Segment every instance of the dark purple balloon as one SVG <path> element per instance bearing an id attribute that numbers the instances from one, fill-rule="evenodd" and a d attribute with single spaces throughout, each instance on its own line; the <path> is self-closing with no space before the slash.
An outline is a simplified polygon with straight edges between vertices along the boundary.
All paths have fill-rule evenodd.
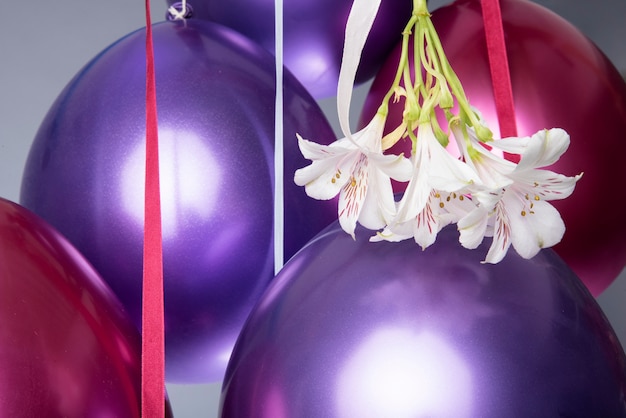
<path id="1" fill-rule="evenodd" d="M 288 262 L 253 310 L 237 342 L 226 372 L 221 400 L 221 416 L 230 418 L 333 417 L 483 417 L 626 417 L 626 358 L 615 334 L 592 295 L 559 257 L 549 249 L 527 261 L 512 251 L 497 265 L 481 264 L 489 243 L 474 251 L 461 248 L 455 227 L 443 228 L 435 244 L 423 251 L 413 241 L 368 243 L 370 231 L 358 230 L 356 242 L 334 223 Z"/>
<path id="2" fill-rule="evenodd" d="M 336 95 L 337 84 L 343 48 L 345 27 L 353 0 L 283 0 L 283 54 L 285 64 L 304 85 L 313 96 L 319 99 Z M 190 0 L 186 3 L 192 6 L 194 18 L 213 21 L 230 27 L 247 36 L 273 53 L 275 49 L 274 2 L 266 0 Z M 382 0 L 379 11 L 363 52 L 357 77 L 357 83 L 362 83 L 373 77 L 387 55 L 401 38 L 402 32 L 411 15 L 412 5 L 411 0 Z M 179 0 L 167 0 L 168 5 L 176 4 Z"/>
<path id="3" fill-rule="evenodd" d="M 140 417 L 141 393 L 141 347 L 139 333 L 113 293 L 79 252 L 62 236 L 44 221 L 21 206 L 0 197 L 0 417 Z M 166 409 L 168 416 L 173 416 L 168 402 Z"/>
<path id="4" fill-rule="evenodd" d="M 206 21 L 179 22 L 163 22 L 154 26 L 154 39 L 161 164 L 166 340 L 166 376 L 169 382 L 221 381 L 232 346 L 252 305 L 273 276 L 273 202 L 275 75 L 273 56 L 230 29 Z M 20 201 L 60 230 L 92 263 L 122 301 L 139 327 L 141 315 L 145 113 L 145 31 L 136 31 L 110 46 L 81 70 L 60 95 L 43 121 L 32 146 L 24 173 Z M 289 257 L 336 218 L 336 201 L 322 202 L 308 198 L 303 189 L 293 183 L 293 171 L 307 164 L 298 149 L 295 133 L 329 144 L 336 137 L 317 103 L 291 75 L 285 72 L 284 92 L 285 198 L 285 256 Z"/>

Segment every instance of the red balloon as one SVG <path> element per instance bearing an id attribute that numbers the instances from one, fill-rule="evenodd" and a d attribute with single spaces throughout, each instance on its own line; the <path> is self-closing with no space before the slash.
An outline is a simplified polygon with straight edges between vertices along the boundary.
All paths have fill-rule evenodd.
<path id="1" fill-rule="evenodd" d="M 68 241 L 41 219 L 19 205 L 0 198 L 0 417 L 140 417 L 141 371 L 141 349 L 139 333 L 115 296 L 84 258 Z M 167 410 L 168 416 L 172 415 L 168 403 Z"/>
<path id="2" fill-rule="evenodd" d="M 353 0 L 285 0 L 283 10 L 283 52 L 285 64 L 315 98 L 335 96 L 343 48 L 345 26 Z M 208 20 L 222 24 L 238 31 L 261 45 L 273 53 L 275 49 L 274 2 L 265 0 L 190 0 L 186 3 L 193 8 L 192 18 Z M 385 57 L 393 48 L 410 17 L 412 1 L 408 0 L 382 0 L 376 20 L 366 43 L 357 76 L 358 83 L 372 79 Z M 166 0 L 171 5 L 177 3 L 177 0 Z"/>
<path id="3" fill-rule="evenodd" d="M 626 263 L 626 219 L 614 186 L 626 183 L 626 164 L 622 161 L 626 151 L 626 84 L 617 70 L 603 53 L 575 27 L 546 8 L 526 0 L 504 0 L 501 5 L 519 135 L 529 135 L 543 128 L 562 127 L 571 135 L 571 147 L 551 169 L 569 176 L 584 172 L 572 196 L 564 200 L 553 202 L 563 217 L 567 230 L 561 243 L 553 248 L 572 268 L 596 297 L 620 274 Z M 480 5 L 478 0 L 461 0 L 433 12 L 432 18 L 451 64 L 461 80 L 470 102 L 480 110 L 497 137 L 499 132 L 494 101 Z M 364 125 L 374 114 L 389 86 L 396 70 L 400 49 L 398 45 L 375 78 L 363 109 L 360 124 Z M 388 127 L 395 127 L 401 120 L 403 101 L 390 105 Z"/>

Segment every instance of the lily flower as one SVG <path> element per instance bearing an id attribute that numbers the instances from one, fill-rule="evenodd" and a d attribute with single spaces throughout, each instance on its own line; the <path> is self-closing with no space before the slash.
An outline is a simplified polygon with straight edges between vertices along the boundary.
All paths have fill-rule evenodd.
<path id="1" fill-rule="evenodd" d="M 339 194 L 338 212 L 340 224 L 344 230 L 353 237 L 357 221 L 368 229 L 381 229 L 395 216 L 395 205 L 390 178 L 400 181 L 408 181 L 411 175 L 412 167 L 410 161 L 402 155 L 384 155 L 382 149 L 382 137 L 385 121 L 384 115 L 377 113 L 369 124 L 350 138 L 344 137 L 327 146 L 307 140 L 298 135 L 299 147 L 304 157 L 313 161 L 309 166 L 296 170 L 294 180 L 297 185 L 304 186 L 307 194 L 311 197 L 322 200 L 328 200 Z"/>
<path id="2" fill-rule="evenodd" d="M 492 142 L 492 145 L 504 151 L 521 153 L 521 158 L 514 170 L 505 175 L 513 181 L 510 185 L 498 190 L 477 193 L 476 197 L 480 203 L 477 208 L 458 222 L 461 244 L 468 248 L 474 248 L 489 234 L 487 225 L 492 224 L 493 241 L 485 260 L 488 263 L 497 263 L 504 257 L 511 244 L 523 258 L 531 258 L 543 248 L 551 247 L 561 241 L 565 231 L 565 226 L 559 212 L 548 201 L 566 198 L 573 192 L 576 182 L 581 178 L 582 174 L 570 177 L 540 168 L 555 163 L 569 146 L 569 136 L 564 130 L 556 128 L 549 130 L 541 130 L 531 137 L 521 138 L 507 138 Z"/>
<path id="3" fill-rule="evenodd" d="M 506 187 L 513 182 L 507 175 L 515 169 L 516 164 L 494 153 L 485 147 L 484 143 L 479 140 L 474 128 L 463 124 L 459 119 L 455 119 L 450 122 L 450 129 L 456 142 L 465 163 L 471 167 L 477 174 L 481 181 L 482 189 L 487 191 L 498 190 Z M 495 141 L 490 141 L 489 144 L 493 145 Z"/>
<path id="4" fill-rule="evenodd" d="M 426 204 L 420 212 L 413 218 L 403 222 L 396 222 L 370 238 L 372 242 L 384 241 L 397 242 L 412 238 L 424 249 L 433 244 L 439 231 L 446 226 L 457 222 L 476 207 L 469 197 L 463 194 L 442 192 L 437 190 L 432 190 L 429 196 Z"/>
<path id="5" fill-rule="evenodd" d="M 416 142 L 414 152 L 411 158 L 413 162 L 413 174 L 407 187 L 398 205 L 398 210 L 395 218 L 382 233 L 378 234 L 378 239 L 396 241 L 413 237 L 422 248 L 426 248 L 434 242 L 437 234 L 443 226 L 456 221 L 460 213 L 464 214 L 469 209 L 467 204 L 472 202 L 464 196 L 469 187 L 481 181 L 476 173 L 467 165 L 450 154 L 440 143 L 436 137 L 431 123 L 423 123 L 418 126 Z"/>

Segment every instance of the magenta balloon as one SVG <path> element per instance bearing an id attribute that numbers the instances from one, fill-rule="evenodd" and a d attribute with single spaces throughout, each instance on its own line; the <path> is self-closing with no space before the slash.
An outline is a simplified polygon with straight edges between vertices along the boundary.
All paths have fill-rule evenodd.
<path id="1" fill-rule="evenodd" d="M 79 252 L 64 238 L 44 221 L 21 206 L 0 197 L 0 417 L 140 417 L 141 391 L 141 345 L 138 331 L 113 293 Z M 173 416 L 168 402 L 167 407 L 168 416 Z"/>
<path id="2" fill-rule="evenodd" d="M 169 382 L 221 381 L 231 348 L 252 305 L 273 276 L 274 60 L 269 53 L 231 30 L 209 22 L 163 22 L 154 26 L 154 38 L 161 163 L 166 339 L 166 376 Z M 93 264 L 120 299 L 139 327 L 141 316 L 145 110 L 145 33 L 140 29 L 107 48 L 75 76 L 50 109 L 32 145 L 23 176 L 21 202 L 59 229 Z M 290 257 L 319 231 L 336 219 L 336 201 L 320 202 L 309 198 L 293 181 L 294 170 L 307 164 L 298 149 L 295 133 L 329 143 L 335 139 L 332 129 L 318 105 L 294 77 L 286 72 L 284 85 L 285 205 L 285 256 Z"/>
<path id="3" fill-rule="evenodd" d="M 304 85 L 311 94 L 318 99 L 336 95 L 337 84 L 343 48 L 345 26 L 353 0 L 284 0 L 283 5 L 283 56 L 285 64 Z M 275 48 L 274 2 L 265 0 L 191 0 L 187 2 L 193 9 L 192 18 L 214 21 L 232 28 L 252 39 L 273 53 Z M 412 4 L 411 0 L 382 0 L 377 17 L 364 49 L 357 78 L 357 83 L 365 82 L 373 77 L 387 55 L 401 37 L 402 31 L 411 16 Z M 168 5 L 176 4 L 177 0 L 167 0 Z"/>
<path id="4" fill-rule="evenodd" d="M 499 265 L 481 264 L 488 245 L 483 243 L 476 252 L 461 248 L 455 228 L 449 226 L 440 232 L 436 243 L 423 252 L 413 241 L 370 243 L 368 231 L 358 229 L 356 242 L 335 224 L 323 231 L 285 265 L 253 310 L 237 342 L 226 372 L 220 404 L 221 416 L 230 418 L 327 417 L 481 417 L 626 417 L 626 358 L 615 334 L 592 295 L 555 252 L 546 249 L 530 261 L 510 252 Z"/>
<path id="5" fill-rule="evenodd" d="M 551 169 L 569 175 L 585 172 L 572 196 L 565 200 L 552 202 L 560 211 L 567 227 L 563 241 L 554 248 L 596 296 L 606 289 L 618 276 L 626 264 L 626 218 L 619 200 L 607 197 L 616 195 L 614 185 L 626 183 L 626 167 L 621 156 L 626 155 L 626 84 L 617 70 L 603 53 L 573 25 L 541 6 L 526 0 L 504 0 L 501 5 L 519 135 L 529 135 L 543 128 L 562 127 L 571 135 L 571 147 Z M 472 104 L 478 107 L 497 136 L 499 132 L 493 95 L 480 5 L 480 1 L 462 0 L 433 11 L 433 21 L 439 33 L 448 58 L 457 73 Z M 394 76 L 400 51 L 398 45 L 375 78 L 363 109 L 360 124 L 365 124 L 376 111 Z M 388 125 L 391 130 L 402 119 L 402 103 L 390 105 Z"/>

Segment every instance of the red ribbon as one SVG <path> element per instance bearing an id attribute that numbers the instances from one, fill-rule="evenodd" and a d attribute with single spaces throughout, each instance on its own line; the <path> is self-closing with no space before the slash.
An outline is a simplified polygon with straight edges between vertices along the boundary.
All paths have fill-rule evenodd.
<path id="1" fill-rule="evenodd" d="M 501 138 L 517 136 L 517 129 L 512 88 L 504 35 L 500 4 L 500 0 L 481 0 L 482 13 L 486 39 L 487 49 L 497 115 L 499 123 L 500 133 Z"/>
<path id="2" fill-rule="evenodd" d="M 154 58 L 150 12 L 150 0 L 145 0 L 146 16 L 146 158 L 143 272 L 142 338 L 142 390 L 141 394 L 142 418 L 162 418 L 165 414 L 165 391 L 164 328 L 162 244 L 161 215 L 159 177 L 158 131 L 156 97 L 156 86 L 154 66 Z"/>

